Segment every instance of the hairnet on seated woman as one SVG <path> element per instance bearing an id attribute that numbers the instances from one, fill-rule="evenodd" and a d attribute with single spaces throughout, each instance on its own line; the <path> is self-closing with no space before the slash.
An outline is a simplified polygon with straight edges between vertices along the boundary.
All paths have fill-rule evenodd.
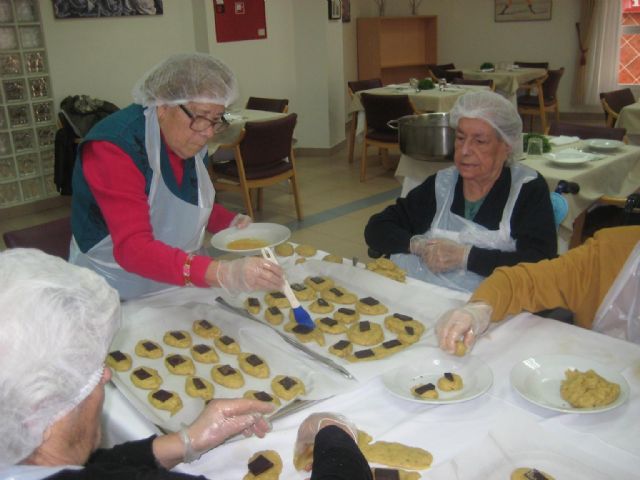
<path id="1" fill-rule="evenodd" d="M 186 53 L 171 56 L 162 62 L 155 66 L 138 81 L 132 92 L 135 103 L 148 107 L 164 105 L 174 105 L 185 104 L 190 102 L 223 105 L 227 107 L 238 97 L 238 86 L 236 78 L 232 71 L 222 62 L 211 55 L 200 53 Z"/>
<path id="2" fill-rule="evenodd" d="M 45 430 L 72 410 L 93 391 L 102 376 L 105 358 L 120 321 L 120 305 L 117 292 L 99 275 L 87 269 L 75 266 L 35 249 L 10 249 L 0 253 L 0 372 L 0 468 L 16 464 L 26 458 L 42 443 Z"/>
<path id="3" fill-rule="evenodd" d="M 491 125 L 501 139 L 511 147 L 511 152 L 507 160 L 507 164 L 521 158 L 523 152 L 522 131 L 522 121 L 515 106 L 503 96 L 491 91 L 479 91 L 465 94 L 458 98 L 450 113 L 450 127 L 457 128 L 460 118 L 471 118 L 483 120 Z"/>

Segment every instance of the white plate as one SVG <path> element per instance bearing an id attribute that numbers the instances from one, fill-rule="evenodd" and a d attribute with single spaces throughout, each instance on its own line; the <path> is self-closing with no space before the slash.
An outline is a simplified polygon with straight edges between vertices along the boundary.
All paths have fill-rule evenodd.
<path id="1" fill-rule="evenodd" d="M 215 248 L 222 251 L 246 254 L 258 252 L 261 249 L 252 249 L 240 250 L 228 248 L 228 244 L 235 240 L 248 238 L 262 240 L 266 242 L 269 247 L 277 245 L 285 241 L 290 237 L 291 233 L 290 229 L 283 225 L 272 223 L 253 223 L 243 229 L 238 229 L 234 227 L 228 228 L 219 232 L 212 236 L 211 241 L 211 245 Z"/>
<path id="2" fill-rule="evenodd" d="M 418 365 L 406 365 L 389 371 L 383 374 L 382 380 L 388 391 L 394 395 L 403 399 L 421 403 L 438 404 L 448 404 L 468 401 L 485 393 L 491 386 L 493 382 L 493 374 L 488 365 L 478 358 L 468 357 L 460 359 L 443 354 L 425 360 Z M 437 380 L 447 372 L 456 373 L 463 379 L 463 387 L 460 391 L 446 392 L 438 390 L 439 399 L 421 399 L 412 394 L 411 389 L 417 385 L 431 383 L 437 386 Z"/>
<path id="3" fill-rule="evenodd" d="M 515 365 L 510 374 L 511 384 L 520 395 L 527 400 L 541 407 L 556 411 L 567 413 L 597 413 L 613 409 L 625 403 L 629 395 L 629 386 L 623 376 L 613 369 L 587 358 L 571 355 L 559 355 L 547 355 L 527 358 Z M 620 395 L 615 401 L 608 405 L 594 408 L 577 408 L 573 407 L 561 397 L 560 392 L 561 381 L 565 379 L 565 372 L 569 369 L 576 369 L 582 371 L 592 369 L 606 380 L 620 385 Z"/>
<path id="4" fill-rule="evenodd" d="M 598 157 L 595 155 L 583 152 L 573 149 L 567 149 L 554 153 L 547 153 L 542 156 L 557 165 L 566 166 L 577 166 L 585 164 Z"/>
<path id="5" fill-rule="evenodd" d="M 590 148 L 597 151 L 612 151 L 622 147 L 625 145 L 623 142 L 617 140 L 603 139 L 590 139 L 586 141 L 586 145 Z"/>

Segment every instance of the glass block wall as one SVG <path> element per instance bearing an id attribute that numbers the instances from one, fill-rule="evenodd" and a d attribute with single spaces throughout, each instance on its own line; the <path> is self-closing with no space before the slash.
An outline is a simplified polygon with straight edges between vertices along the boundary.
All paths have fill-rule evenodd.
<path id="1" fill-rule="evenodd" d="M 0 0 L 0 209 L 44 199 L 58 195 L 53 181 L 55 122 L 53 98 L 47 58 L 37 0 Z"/>

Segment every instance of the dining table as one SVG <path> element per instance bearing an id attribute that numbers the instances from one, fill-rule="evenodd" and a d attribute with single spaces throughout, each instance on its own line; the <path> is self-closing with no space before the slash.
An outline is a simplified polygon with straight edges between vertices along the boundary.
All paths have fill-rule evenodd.
<path id="1" fill-rule="evenodd" d="M 363 107 L 360 99 L 362 93 L 385 95 L 408 95 L 415 108 L 420 112 L 449 112 L 458 98 L 466 93 L 481 90 L 486 90 L 489 88 L 484 86 L 458 85 L 448 84 L 442 90 L 437 86 L 428 90 L 417 90 L 407 84 L 391 84 L 381 87 L 364 90 L 355 93 L 352 98 L 349 108 L 349 113 L 363 111 Z"/>
<path id="2" fill-rule="evenodd" d="M 469 297 L 465 294 L 409 278 L 404 283 L 388 279 L 346 259 L 341 264 L 323 261 L 327 253 L 319 249 L 315 255 L 303 258 L 296 253 L 279 259 L 292 283 L 318 274 L 355 293 L 358 297 L 373 296 L 394 312 L 404 313 L 420 321 L 427 328 L 419 341 L 391 356 L 377 360 L 352 363 L 327 353 L 327 348 L 313 342 L 303 344 L 321 355 L 328 355 L 354 378 L 349 378 L 281 340 L 272 327 L 226 310 L 215 299 L 221 295 L 232 305 L 243 306 L 246 295 L 232 298 L 219 289 L 182 288 L 123 303 L 123 323 L 114 345 L 122 349 L 130 332 L 143 331 L 145 336 L 161 335 L 169 322 L 183 321 L 183 329 L 190 330 L 192 318 L 209 318 L 226 332 L 230 328 L 243 347 L 267 359 L 274 369 L 281 360 L 285 368 L 299 369 L 307 387 L 303 408 L 272 421 L 272 430 L 263 438 L 235 436 L 192 463 L 178 465 L 175 470 L 214 479 L 239 479 L 248 473 L 247 460 L 258 451 L 273 450 L 283 459 L 282 479 L 306 479 L 309 475 L 294 468 L 293 452 L 298 426 L 311 413 L 332 412 L 344 415 L 376 442 L 394 442 L 428 451 L 433 458 L 430 468 L 418 470 L 423 479 L 508 479 L 515 468 L 526 467 L 542 470 L 558 479 L 637 479 L 640 463 L 640 345 L 526 312 L 492 325 L 463 358 L 439 350 L 434 328 L 438 318 L 449 309 L 462 305 Z M 165 425 L 178 422 L 166 412 L 149 412 L 153 408 L 135 399 L 136 393 L 121 382 L 107 387 L 103 425 L 105 446 L 170 430 Z M 576 409 L 561 401 L 558 390 L 565 371 L 587 365 L 620 385 L 620 395 L 611 405 L 597 409 Z M 409 392 L 411 386 L 441 375 L 445 371 L 458 373 L 465 383 L 462 390 L 433 401 L 420 400 Z M 216 397 L 226 395 L 223 388 L 216 384 Z M 371 316 L 372 323 L 382 320 Z"/>
<path id="3" fill-rule="evenodd" d="M 624 106 L 620 111 L 615 123 L 615 127 L 621 128 L 625 128 L 627 137 L 630 143 L 636 144 L 640 144 L 640 101 L 632 104 Z"/>
<path id="4" fill-rule="evenodd" d="M 517 100 L 516 93 L 524 84 L 531 82 L 546 75 L 546 70 L 541 68 L 525 68 L 512 66 L 505 68 L 497 68 L 490 71 L 477 68 L 464 68 L 455 70 L 461 71 L 464 78 L 475 80 L 484 80 L 489 79 L 493 80 L 496 92 L 501 94 L 510 100 L 515 104 Z"/>

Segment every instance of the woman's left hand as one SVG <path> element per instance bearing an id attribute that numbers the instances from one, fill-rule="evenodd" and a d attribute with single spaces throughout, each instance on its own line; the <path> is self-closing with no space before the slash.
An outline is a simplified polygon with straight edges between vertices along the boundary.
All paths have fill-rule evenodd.
<path id="1" fill-rule="evenodd" d="M 251 224 L 253 219 L 249 216 L 242 214 L 237 214 L 233 219 L 230 225 L 230 227 L 237 227 L 235 228 L 241 229 L 245 228 Z"/>
<path id="2" fill-rule="evenodd" d="M 428 244 L 422 257 L 423 260 L 431 271 L 435 273 L 445 272 L 458 269 L 466 269 L 467 260 L 471 247 L 468 245 L 464 245 L 448 239 L 433 239 L 428 241 Z"/>

